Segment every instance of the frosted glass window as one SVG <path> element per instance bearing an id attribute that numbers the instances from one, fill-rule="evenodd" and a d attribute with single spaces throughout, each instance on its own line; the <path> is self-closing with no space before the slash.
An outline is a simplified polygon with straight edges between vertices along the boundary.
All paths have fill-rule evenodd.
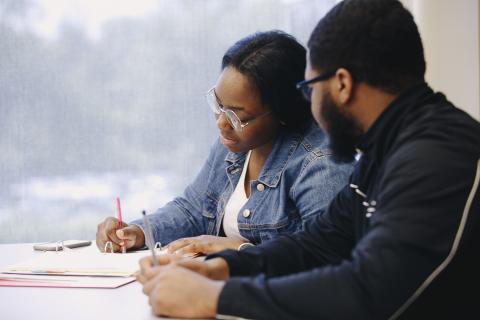
<path id="1" fill-rule="evenodd" d="M 213 117 L 204 99 L 204 94 L 214 83 L 220 71 L 220 60 L 226 49 L 236 41 L 252 32 L 280 29 L 293 34 L 304 44 L 316 23 L 335 4 L 334 0 L 235 0 L 182 0 L 168 1 L 146 0 L 0 0 L 0 243 L 48 241 L 79 238 L 94 239 L 98 222 L 114 213 L 114 198 L 120 195 L 125 221 L 140 217 L 140 209 L 146 209 L 151 212 L 181 192 L 200 168 L 217 133 Z"/>

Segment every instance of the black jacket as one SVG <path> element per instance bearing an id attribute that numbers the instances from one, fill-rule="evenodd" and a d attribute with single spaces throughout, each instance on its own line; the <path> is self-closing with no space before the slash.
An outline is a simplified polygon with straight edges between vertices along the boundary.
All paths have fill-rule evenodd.
<path id="1" fill-rule="evenodd" d="M 422 319 L 479 318 L 480 262 L 480 124 L 462 111 L 456 108 L 440 93 L 434 93 L 425 83 L 414 87 L 402 94 L 388 107 L 365 135 L 358 146 L 363 153 L 348 185 L 335 197 L 326 212 L 311 223 L 303 232 L 281 238 L 241 252 L 227 251 L 208 257 L 222 257 L 227 260 L 232 277 L 227 281 L 219 299 L 218 314 L 260 319 Z"/>

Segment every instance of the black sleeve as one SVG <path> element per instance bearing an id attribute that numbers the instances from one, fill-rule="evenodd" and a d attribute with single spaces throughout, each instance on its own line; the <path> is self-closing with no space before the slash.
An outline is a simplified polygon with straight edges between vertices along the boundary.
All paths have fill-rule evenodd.
<path id="1" fill-rule="evenodd" d="M 348 227 L 337 223 L 346 218 L 337 210 L 329 210 L 329 214 L 319 219 L 309 230 L 290 239 L 269 243 L 255 252 L 262 261 L 254 264 L 252 253 L 241 253 L 233 259 L 227 256 L 227 262 L 245 274 L 266 273 L 252 277 L 235 277 L 228 280 L 220 296 L 217 313 L 248 318 L 277 319 L 385 319 L 401 313 L 436 277 L 448 264 L 451 256 L 456 254 L 456 239 L 472 236 L 464 232 L 469 216 L 480 214 L 470 209 L 469 202 L 478 187 L 477 159 L 464 157 L 420 142 L 397 152 L 385 166 L 385 175 L 379 178 L 380 192 L 377 199 L 377 209 L 372 217 L 369 230 L 355 246 L 348 258 L 341 259 L 347 246 L 341 245 L 350 241 Z M 281 243 L 289 245 L 287 253 L 281 253 Z M 340 252 L 336 253 L 332 245 L 339 245 Z M 245 260 L 248 267 L 239 266 Z M 437 162 L 432 165 L 432 158 Z"/>
<path id="2" fill-rule="evenodd" d="M 314 267 L 332 263 L 338 263 L 343 258 L 348 256 L 353 246 L 352 229 L 349 211 L 349 201 L 352 201 L 352 191 L 347 185 L 334 199 L 324 214 L 315 217 L 306 224 L 304 230 L 292 235 L 286 235 L 263 243 L 255 247 L 250 247 L 242 251 L 228 250 L 210 255 L 206 259 L 220 257 L 228 261 L 230 276 L 247 276 L 262 273 L 269 277 L 279 276 L 291 273 L 310 269 Z"/>

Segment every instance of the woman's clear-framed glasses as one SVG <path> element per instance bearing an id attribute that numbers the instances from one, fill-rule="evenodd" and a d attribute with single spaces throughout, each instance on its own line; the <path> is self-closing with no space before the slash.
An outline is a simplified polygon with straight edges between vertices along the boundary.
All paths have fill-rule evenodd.
<path id="1" fill-rule="evenodd" d="M 206 98 L 207 102 L 211 109 L 214 113 L 217 119 L 223 112 L 234 130 L 241 131 L 248 125 L 255 120 L 271 113 L 271 111 L 268 111 L 254 118 L 244 122 L 239 118 L 235 112 L 229 109 L 225 109 L 219 102 L 215 92 L 215 86 L 206 92 Z"/>

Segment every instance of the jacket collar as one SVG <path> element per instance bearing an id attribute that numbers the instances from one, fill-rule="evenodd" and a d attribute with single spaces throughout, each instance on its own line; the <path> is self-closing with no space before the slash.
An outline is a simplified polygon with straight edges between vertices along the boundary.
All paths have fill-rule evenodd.
<path id="1" fill-rule="evenodd" d="M 277 186 L 281 178 L 283 172 L 289 160 L 300 143 L 302 141 L 303 135 L 299 133 L 293 133 L 281 132 L 276 139 L 273 147 L 264 165 L 257 181 L 273 188 Z M 225 161 L 229 162 L 232 166 L 239 167 L 243 167 L 246 156 L 246 153 L 238 153 L 228 152 Z"/>
<path id="2" fill-rule="evenodd" d="M 372 160 L 379 164 L 384 155 L 389 152 L 395 140 L 401 132 L 409 120 L 408 114 L 415 109 L 419 108 L 435 95 L 432 90 L 425 82 L 411 87 L 399 95 L 385 110 L 376 120 L 370 129 L 365 134 L 360 137 L 357 147 L 361 152 L 370 154 Z"/>

